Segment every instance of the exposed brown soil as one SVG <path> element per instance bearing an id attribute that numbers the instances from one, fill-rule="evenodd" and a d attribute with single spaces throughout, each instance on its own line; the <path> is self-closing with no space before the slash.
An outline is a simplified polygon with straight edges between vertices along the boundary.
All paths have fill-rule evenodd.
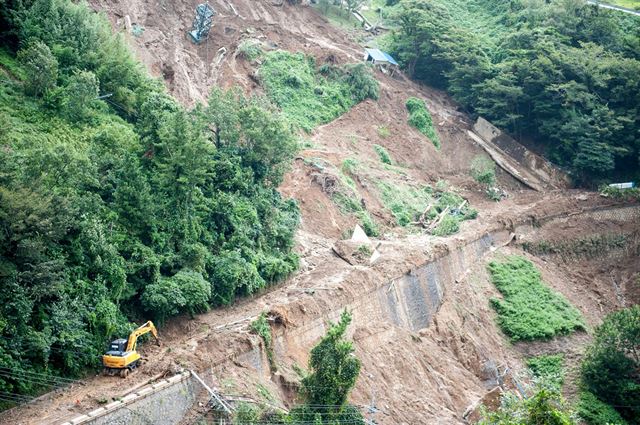
<path id="1" fill-rule="evenodd" d="M 317 129 L 310 137 L 314 147 L 301 150 L 281 188 L 282 194 L 297 199 L 303 216 L 296 247 L 302 258 L 300 273 L 267 292 L 239 301 L 236 305 L 197 316 L 194 320 L 176 318 L 161 329 L 163 348 L 145 345 L 142 349 L 149 362 L 123 382 L 120 378 L 96 376 L 3 415 L 0 422 L 16 424 L 58 423 L 99 406 L 99 401 L 120 396 L 126 389 L 164 371 L 193 368 L 224 393 L 266 399 L 258 384 L 274 397 L 271 403 L 285 405 L 293 403 L 297 378 L 293 365 L 305 367 L 309 350 L 322 334 L 314 324 L 316 319 L 335 319 L 341 307 L 367 302 L 366 294 L 435 257 L 495 229 L 514 231 L 518 224 L 613 203 L 594 194 L 575 191 L 539 193 L 523 189 L 509 175 L 500 175 L 500 183 L 511 195 L 499 204 L 488 200 L 468 175 L 471 159 L 482 151 L 465 133 L 472 123 L 444 93 L 412 83 L 401 75 L 393 78 L 377 72 L 381 87 L 380 100 L 363 102 L 338 119 Z M 523 252 L 515 247 L 506 247 L 482 259 L 445 289 L 444 300 L 429 327 L 416 332 L 371 319 L 357 318 L 350 331 L 363 369 L 350 401 L 365 406 L 375 399 L 379 424 L 412 424 L 461 423 L 464 410 L 496 385 L 492 369 L 522 369 L 522 356 L 563 350 L 574 366 L 589 337 L 585 332 L 546 343 L 511 346 L 497 327 L 488 299 L 499 294 L 488 279 L 485 263 L 494 256 Z M 217 0 L 210 2 L 219 13 L 208 41 L 196 47 L 186 37 L 198 1 L 111 0 L 90 2 L 96 9 L 106 12 L 116 28 L 123 28 L 125 15 L 145 29 L 140 37 L 128 36 L 138 55 L 154 75 L 163 78 L 172 94 L 188 105 L 204 101 L 210 87 L 239 85 L 247 91 L 261 91 L 252 75 L 255 67 L 234 55 L 237 46 L 245 38 L 260 39 L 265 46 L 305 52 L 317 57 L 319 64 L 330 56 L 341 63 L 359 61 L 361 49 L 344 31 L 334 28 L 312 8 L 267 0 Z M 637 254 L 571 263 L 558 258 L 538 258 L 525 254 L 539 267 L 546 282 L 569 298 L 584 314 L 590 327 L 596 326 L 606 313 L 620 307 L 611 276 L 621 284 L 627 303 L 638 302 L 638 286 L 632 283 L 640 272 Z M 449 238 L 437 238 L 396 227 L 372 183 L 376 178 L 398 185 L 432 185 L 442 179 L 481 212 L 476 220 L 464 222 L 459 233 Z M 355 179 L 360 197 L 384 230 L 379 249 L 382 258 L 372 266 L 349 265 L 331 252 L 335 241 L 355 225 L 356 217 L 342 214 L 318 179 L 314 159 L 323 160 L 329 169 L 338 169 L 345 158 L 355 158 L 362 167 Z M 278 372 L 274 373 L 247 353 L 259 352 L 260 339 L 248 331 L 249 322 L 263 311 L 270 311 L 279 318 L 272 331 L 284 341 L 288 351 L 277 354 Z M 438 152 L 430 141 L 408 126 L 404 103 L 410 95 L 425 99 L 442 140 L 442 149 Z M 610 228 L 631 232 L 634 224 L 568 222 L 560 228 L 541 227 L 539 237 L 561 236 L 566 238 Z M 385 145 L 397 167 L 384 167 L 373 149 L 373 144 Z M 575 379 L 568 379 L 568 395 L 575 390 Z M 382 138 L 378 129 L 386 126 L 390 136 Z M 218 63 L 222 46 L 227 52 Z"/>

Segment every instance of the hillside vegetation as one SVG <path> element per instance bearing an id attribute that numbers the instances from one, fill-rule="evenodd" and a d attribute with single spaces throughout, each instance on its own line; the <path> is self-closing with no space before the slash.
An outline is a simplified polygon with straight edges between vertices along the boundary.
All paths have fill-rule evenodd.
<path id="1" fill-rule="evenodd" d="M 566 300 L 561 294 L 554 292 L 542 282 L 540 273 L 531 262 L 522 257 L 514 256 L 507 258 L 503 261 L 492 261 L 488 267 L 493 282 L 502 295 L 502 299 L 492 299 L 492 304 L 498 315 L 498 323 L 502 329 L 513 341 L 524 340 L 549 339 L 555 336 L 569 333 L 576 330 L 585 328 L 584 321 L 579 311 Z"/>
<path id="2" fill-rule="evenodd" d="M 379 90 L 378 84 L 366 64 L 351 64 L 341 67 L 325 64 L 317 68 L 314 58 L 300 53 L 292 53 L 285 51 L 275 51 L 267 54 L 263 63 L 259 70 L 259 75 L 269 98 L 282 109 L 283 113 L 291 122 L 308 132 L 320 124 L 324 124 L 338 117 L 347 111 L 354 105 L 368 98 L 377 99 Z"/>
<path id="3" fill-rule="evenodd" d="M 403 0 L 394 6 L 389 20 L 396 29 L 388 41 L 389 47 L 412 77 L 446 89 L 469 111 L 486 117 L 519 138 L 534 139 L 541 143 L 553 161 L 571 170 L 575 179 L 584 183 L 615 178 L 640 178 L 640 18 L 595 7 L 581 0 L 445 0 Z"/>
<path id="4" fill-rule="evenodd" d="M 19 378 L 23 371 L 68 376 L 98 364 L 106 343 L 115 335 L 126 336 L 131 321 L 151 318 L 161 321 L 175 314 L 203 312 L 211 305 L 229 304 L 238 296 L 254 293 L 296 270 L 299 258 L 292 252 L 293 236 L 300 217 L 294 201 L 282 199 L 276 189 L 297 147 L 290 122 L 265 99 L 245 97 L 234 91 L 213 91 L 207 104 L 188 112 L 166 93 L 161 82 L 150 79 L 103 17 L 91 12 L 84 3 L 75 4 L 67 0 L 36 0 L 32 2 L 0 2 L 1 38 L 7 49 L 0 51 L 0 334 L 0 364 L 11 372 L 0 377 L 0 392 L 37 393 L 40 381 Z"/>

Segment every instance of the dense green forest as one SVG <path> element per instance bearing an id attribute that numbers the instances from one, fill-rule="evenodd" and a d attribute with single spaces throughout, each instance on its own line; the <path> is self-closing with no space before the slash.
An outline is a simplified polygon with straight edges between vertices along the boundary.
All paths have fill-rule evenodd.
<path id="1" fill-rule="evenodd" d="M 212 306 L 232 303 L 235 297 L 250 294 L 291 274 L 299 262 L 291 248 L 300 213 L 294 201 L 282 199 L 276 189 L 298 145 L 290 122 L 265 99 L 244 96 L 236 91 L 213 91 L 207 103 L 188 112 L 165 92 L 162 82 L 151 79 L 104 17 L 68 0 L 0 1 L 0 260 L 0 391 L 13 394 L 38 392 L 45 378 L 31 379 L 23 373 L 70 375 L 98 365 L 106 343 L 115 335 L 125 336 L 132 321 L 152 318 L 161 322 L 174 314 L 200 312 Z"/>
<path id="2" fill-rule="evenodd" d="M 595 7 L 579 0 L 387 0 L 390 7 L 385 13 L 396 27 L 388 45 L 412 77 L 445 89 L 470 112 L 484 116 L 520 139 L 534 140 L 545 149 L 551 160 L 569 169 L 577 183 L 589 183 L 620 178 L 640 179 L 640 18 Z"/>

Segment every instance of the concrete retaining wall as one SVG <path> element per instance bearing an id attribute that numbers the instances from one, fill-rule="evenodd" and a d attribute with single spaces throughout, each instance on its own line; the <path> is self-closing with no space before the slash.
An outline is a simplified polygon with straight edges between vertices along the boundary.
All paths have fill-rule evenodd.
<path id="1" fill-rule="evenodd" d="M 465 274 L 469 268 L 493 248 L 503 245 L 510 239 L 510 233 L 504 230 L 486 234 L 469 243 L 419 267 L 400 277 L 392 280 L 361 296 L 347 305 L 339 306 L 317 318 L 299 327 L 282 330 L 274 335 L 274 351 L 281 357 L 291 348 L 287 345 L 293 341 L 297 346 L 305 348 L 311 347 L 325 335 L 327 320 L 337 321 L 345 307 L 352 312 L 353 323 L 369 323 L 373 321 L 380 323 L 391 323 L 396 326 L 415 331 L 428 327 L 443 301 L 446 288 Z M 257 361 L 255 353 L 252 358 Z M 258 371 L 265 368 L 259 366 Z"/>
<path id="2" fill-rule="evenodd" d="M 486 141 L 491 143 L 507 154 L 521 166 L 534 175 L 548 186 L 556 188 L 565 188 L 570 187 L 570 180 L 566 174 L 561 171 L 544 158 L 532 152 L 505 133 L 483 118 L 479 117 L 473 128 L 474 132 Z"/>
<path id="3" fill-rule="evenodd" d="M 518 244 L 524 249 L 540 257 L 550 257 L 559 258 L 565 261 L 579 261 L 592 258 L 605 259 L 621 259 L 637 255 L 640 251 L 640 205 L 632 206 L 594 209 L 576 215 L 549 217 L 537 223 L 517 226 L 515 232 L 518 236 Z M 553 233 L 545 232 L 536 232 L 536 226 L 554 229 Z M 547 246 L 546 250 L 541 251 L 539 246 Z M 590 224 L 582 228 L 581 223 Z M 629 223 L 637 225 L 629 227 Z M 607 245 L 608 241 L 613 243 Z"/>
<path id="4" fill-rule="evenodd" d="M 325 334 L 327 320 L 336 321 L 345 307 L 352 310 L 354 323 L 367 323 L 372 321 L 392 323 L 396 326 L 415 331 L 428 327 L 442 303 L 447 287 L 464 276 L 471 267 L 487 253 L 502 246 L 511 240 L 511 233 L 507 230 L 499 230 L 484 235 L 425 264 L 398 278 L 385 283 L 346 305 L 339 306 L 296 328 L 282 329 L 274 336 L 274 351 L 282 357 L 290 348 L 289 343 L 307 349 L 312 346 Z M 77 418 L 64 425 L 77 424 L 126 424 L 131 425 L 154 424 L 167 425 L 179 423 L 195 402 L 200 387 L 188 372 L 160 382 L 95 411 Z M 640 222 L 640 206 L 631 206 L 588 211 L 572 216 L 587 220 L 618 220 L 622 222 Z M 238 354 L 238 359 L 253 366 L 260 374 L 270 374 L 266 357 L 258 346 Z M 546 218 L 536 225 L 553 226 L 567 219 L 566 215 Z M 515 233 L 522 234 L 536 232 L 534 222 L 515 227 Z"/>
<path id="5" fill-rule="evenodd" d="M 171 425 L 179 423 L 195 402 L 197 393 L 201 388 L 194 380 L 190 373 L 186 372 L 168 379 L 161 380 L 119 400 L 81 416 L 77 417 L 63 425 L 91 424 L 96 425 Z"/>

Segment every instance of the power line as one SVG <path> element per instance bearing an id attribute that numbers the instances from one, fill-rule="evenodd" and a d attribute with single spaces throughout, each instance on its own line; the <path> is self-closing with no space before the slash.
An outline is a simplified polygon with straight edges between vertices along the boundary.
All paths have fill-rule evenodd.
<path id="1" fill-rule="evenodd" d="M 71 384 L 77 381 L 58 381 L 54 379 L 49 379 L 45 377 L 37 377 L 25 375 L 18 373 L 12 373 L 4 371 L 0 371 L 0 376 L 18 381 L 24 381 L 38 384 L 48 386 L 63 387 Z"/>
<path id="2" fill-rule="evenodd" d="M 21 350 L 23 351 L 30 352 L 51 351 L 75 354 L 83 356 L 93 356 L 81 347 L 77 350 L 73 350 L 61 348 L 59 348 L 52 346 L 50 346 L 45 349 L 41 350 L 31 347 L 26 348 Z M 4 336 L 0 336 L 0 339 L 8 341 L 14 341 L 14 338 Z"/>
<path id="3" fill-rule="evenodd" d="M 0 367 L 0 371 L 4 370 L 10 372 L 15 372 L 26 375 L 45 378 L 59 381 L 72 383 L 77 381 L 69 378 L 59 377 L 54 375 L 44 374 L 26 370 L 20 369 L 13 369 L 5 367 Z"/>
<path id="4" fill-rule="evenodd" d="M 9 403 L 18 404 L 22 404 L 26 403 L 26 401 L 16 400 L 9 398 L 5 398 L 4 396 L 0 396 L 0 401 L 9 402 Z"/>
<path id="5" fill-rule="evenodd" d="M 40 379 L 36 379 L 18 376 L 2 373 L 0 373 L 0 377 L 6 378 L 21 382 L 25 382 L 39 386 L 46 387 L 52 387 L 55 389 L 61 388 L 65 386 L 65 384 L 58 383 L 50 381 Z"/>
<path id="6" fill-rule="evenodd" d="M 101 99 L 114 106 L 120 109 L 127 114 L 132 116 L 136 118 L 138 118 L 138 115 L 133 111 L 131 111 L 127 109 L 123 106 L 107 98 L 102 98 L 104 99 Z"/>
<path id="7" fill-rule="evenodd" d="M 23 383 L 28 383 L 38 387 L 44 387 L 48 389 L 45 393 L 51 390 L 56 390 L 70 385 L 77 381 L 69 380 L 64 380 L 68 378 L 51 379 L 53 378 L 47 375 L 35 374 L 41 376 L 35 376 L 25 375 L 23 371 L 13 371 L 10 369 L 4 368 L 0 368 L 0 377 Z M 0 397 L 3 397 L 7 401 L 11 401 L 17 404 L 23 404 L 32 401 L 35 397 L 25 395 L 5 393 L 0 392 Z"/>
<path id="8" fill-rule="evenodd" d="M 29 401 L 33 399 L 35 397 L 32 397 L 24 395 L 10 393 L 4 392 L 0 392 L 0 397 L 19 399 L 17 400 L 25 401 Z"/>

